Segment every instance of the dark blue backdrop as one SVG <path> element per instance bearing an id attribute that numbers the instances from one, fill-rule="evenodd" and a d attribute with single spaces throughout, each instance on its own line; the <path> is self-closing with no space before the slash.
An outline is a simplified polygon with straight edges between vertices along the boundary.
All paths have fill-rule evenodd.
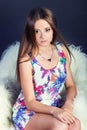
<path id="1" fill-rule="evenodd" d="M 83 51 L 87 53 L 87 44 L 86 46 L 87 38 L 87 32 L 86 34 L 87 26 L 87 4 L 86 0 L 0 0 L 0 54 L 1 54 L 3 50 L 7 47 L 13 42 L 18 40 L 19 41 L 20 41 L 23 29 L 24 24 L 27 14 L 28 11 L 34 7 L 41 6 L 47 7 L 51 9 L 54 13 L 56 16 L 58 21 L 58 25 L 61 33 L 65 39 L 67 41 L 76 45 L 81 45 L 83 49 Z"/>

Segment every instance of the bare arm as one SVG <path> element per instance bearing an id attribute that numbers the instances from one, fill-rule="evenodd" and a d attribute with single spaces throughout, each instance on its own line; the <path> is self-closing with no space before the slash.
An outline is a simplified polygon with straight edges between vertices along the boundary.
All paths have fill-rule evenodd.
<path id="1" fill-rule="evenodd" d="M 65 48 L 63 46 L 63 50 L 65 54 L 66 58 L 66 67 L 67 75 L 65 83 L 66 88 L 67 92 L 66 99 L 64 106 L 64 107 L 68 107 L 68 105 L 72 106 L 73 101 L 77 93 L 75 82 L 74 82 L 72 74 L 70 67 L 70 61 L 69 56 Z"/>
<path id="2" fill-rule="evenodd" d="M 39 113 L 51 114 L 52 115 L 59 120 L 65 123 L 68 122 L 66 123 L 70 123 L 69 124 L 74 122 L 74 118 L 71 113 L 61 108 L 59 108 L 51 106 L 46 105 L 41 103 L 37 101 L 36 100 L 34 94 L 34 88 L 32 80 L 32 66 L 30 61 L 26 61 L 28 62 L 24 62 L 19 65 L 20 78 L 21 84 L 21 85 L 23 92 L 25 100 L 25 103 L 28 109 L 36 112 Z M 73 94 L 71 98 L 68 93 L 67 100 L 73 98 Z"/>

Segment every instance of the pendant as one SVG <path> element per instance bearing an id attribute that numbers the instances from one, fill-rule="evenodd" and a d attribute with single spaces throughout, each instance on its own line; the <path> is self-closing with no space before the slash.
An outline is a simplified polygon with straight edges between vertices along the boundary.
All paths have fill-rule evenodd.
<path id="1" fill-rule="evenodd" d="M 46 60 L 50 61 L 48 62 L 51 62 L 51 58 L 50 58 Z"/>

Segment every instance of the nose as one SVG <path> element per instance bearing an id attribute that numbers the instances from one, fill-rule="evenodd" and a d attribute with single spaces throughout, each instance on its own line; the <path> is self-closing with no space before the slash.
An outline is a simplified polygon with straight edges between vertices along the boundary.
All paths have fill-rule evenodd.
<path id="1" fill-rule="evenodd" d="M 45 35 L 43 31 L 40 31 L 40 38 L 44 38 Z"/>

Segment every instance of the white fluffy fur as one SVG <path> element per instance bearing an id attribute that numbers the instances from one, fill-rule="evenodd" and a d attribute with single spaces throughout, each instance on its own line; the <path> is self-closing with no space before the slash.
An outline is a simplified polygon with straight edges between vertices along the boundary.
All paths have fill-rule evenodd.
<path id="1" fill-rule="evenodd" d="M 8 117 L 11 118 L 11 111 L 12 107 L 10 102 L 9 101 L 10 96 L 9 93 L 5 88 L 4 84 L 0 84 L 0 129 L 3 130 L 9 130 L 10 127 L 10 130 L 14 130 L 14 129 L 13 125 L 9 122 L 8 121 Z"/>
<path id="2" fill-rule="evenodd" d="M 74 80 L 75 80 L 77 88 L 77 96 L 74 102 L 74 107 L 73 111 L 74 115 L 78 117 L 80 119 L 82 127 L 82 130 L 86 130 L 87 129 L 86 127 L 87 119 L 87 115 L 86 117 L 87 113 L 87 109 L 86 111 L 87 105 L 87 55 L 81 51 L 81 49 L 78 45 L 78 47 L 73 46 L 75 45 L 71 45 L 70 48 L 75 58 L 75 60 L 73 59 L 71 64 L 71 68 Z"/>
<path id="3" fill-rule="evenodd" d="M 4 78 L 16 80 L 16 76 L 15 78 L 16 74 L 16 70 L 15 72 L 16 68 L 16 64 L 18 52 L 19 46 L 19 42 L 15 42 L 5 50 L 2 54 L 0 64 L 0 80 L 2 78 L 3 79 Z"/>
<path id="4" fill-rule="evenodd" d="M 17 83 L 16 76 L 16 64 L 18 52 L 19 44 L 20 44 L 19 42 L 15 42 L 15 44 L 13 44 L 8 48 L 6 49 L 2 55 L 0 62 L 0 129 L 3 130 L 14 130 L 14 128 L 11 122 L 9 124 L 8 117 L 11 119 L 12 106 L 10 101 L 11 95 L 6 87 L 6 82 L 9 80 L 14 80 L 15 83 Z M 87 116 L 86 117 L 87 113 L 86 111 L 87 105 L 87 100 L 86 102 L 87 94 L 87 86 L 86 88 L 87 82 L 87 55 L 81 51 L 80 47 L 77 47 L 73 45 L 72 45 L 69 47 L 75 58 L 76 59 L 72 59 L 71 65 L 71 69 L 73 76 L 74 79 L 76 83 L 78 93 L 76 99 L 75 97 L 73 112 L 81 121 L 82 126 L 82 130 L 86 130 Z"/>

